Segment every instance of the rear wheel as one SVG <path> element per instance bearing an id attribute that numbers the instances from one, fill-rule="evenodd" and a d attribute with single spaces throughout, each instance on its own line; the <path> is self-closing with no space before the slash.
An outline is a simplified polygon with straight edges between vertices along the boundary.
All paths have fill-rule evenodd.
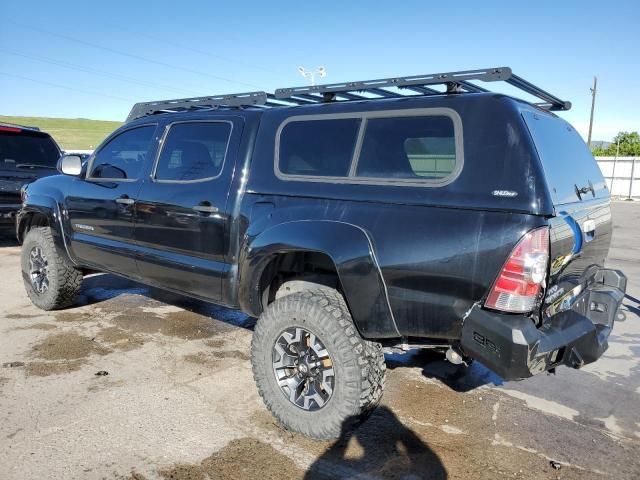
<path id="1" fill-rule="evenodd" d="M 21 260 L 22 276 L 26 291 L 33 304 L 44 310 L 51 310 L 63 308 L 72 305 L 80 289 L 83 277 L 82 272 L 74 267 L 67 258 L 65 254 L 58 251 L 54 242 L 50 228 L 46 227 L 38 227 L 30 230 L 25 237 L 22 247 Z"/>
<path id="2" fill-rule="evenodd" d="M 355 328 L 343 297 L 336 290 L 321 287 L 317 289 L 292 294 L 278 299 L 267 308 L 257 322 L 252 343 L 252 362 L 254 375 L 260 394 L 269 410 L 287 428 L 316 439 L 326 439 L 338 437 L 343 429 L 364 419 L 379 402 L 383 391 L 385 367 L 384 358 L 380 344 L 362 339 Z"/>

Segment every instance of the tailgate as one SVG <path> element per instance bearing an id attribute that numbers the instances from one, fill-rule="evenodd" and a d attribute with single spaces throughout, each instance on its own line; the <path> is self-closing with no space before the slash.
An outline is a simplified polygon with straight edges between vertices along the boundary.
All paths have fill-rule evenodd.
<path id="1" fill-rule="evenodd" d="M 523 116 L 533 139 L 544 173 L 549 192 L 554 205 L 555 215 L 550 221 L 550 279 L 543 307 L 549 316 L 569 307 L 574 299 L 593 281 L 596 271 L 603 266 L 608 253 L 611 240 L 612 228 L 609 192 L 601 172 L 590 151 L 578 133 L 565 121 L 551 114 L 528 111 Z"/>
<path id="2" fill-rule="evenodd" d="M 550 221 L 550 280 L 543 307 L 547 308 L 547 314 L 551 315 L 570 306 L 573 300 L 592 282 L 598 269 L 603 267 L 609 250 L 612 229 L 610 205 L 608 200 L 601 200 L 568 205 Z M 549 304 L 555 305 L 552 309 L 548 309 Z"/>

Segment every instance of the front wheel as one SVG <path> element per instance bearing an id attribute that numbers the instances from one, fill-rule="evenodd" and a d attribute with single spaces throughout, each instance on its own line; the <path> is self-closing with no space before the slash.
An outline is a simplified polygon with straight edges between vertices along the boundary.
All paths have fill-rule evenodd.
<path id="1" fill-rule="evenodd" d="M 333 289 L 320 287 L 316 290 L 310 290 L 285 296 L 272 303 L 258 319 L 252 341 L 252 363 L 254 376 L 260 394 L 269 410 L 287 429 L 318 439 L 338 438 L 342 430 L 366 418 L 379 402 L 383 391 L 385 367 L 384 358 L 380 344 L 363 339 L 355 328 L 343 297 Z"/>
<path id="2" fill-rule="evenodd" d="M 22 276 L 26 291 L 33 304 L 43 310 L 53 310 L 70 306 L 74 301 L 80 289 L 83 278 L 82 272 L 74 267 L 63 253 L 58 251 L 52 236 L 51 228 L 46 227 L 40 227 L 31 229 L 27 234 L 22 245 L 21 259 Z"/>

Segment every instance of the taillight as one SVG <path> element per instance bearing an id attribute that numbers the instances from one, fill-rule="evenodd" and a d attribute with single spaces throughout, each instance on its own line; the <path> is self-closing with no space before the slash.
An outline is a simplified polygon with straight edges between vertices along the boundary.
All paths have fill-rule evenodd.
<path id="1" fill-rule="evenodd" d="M 549 227 L 543 227 L 531 231 L 524 235 L 513 250 L 498 276 L 485 302 L 486 307 L 507 312 L 527 313 L 532 311 L 537 305 L 541 291 L 545 286 L 549 260 Z"/>

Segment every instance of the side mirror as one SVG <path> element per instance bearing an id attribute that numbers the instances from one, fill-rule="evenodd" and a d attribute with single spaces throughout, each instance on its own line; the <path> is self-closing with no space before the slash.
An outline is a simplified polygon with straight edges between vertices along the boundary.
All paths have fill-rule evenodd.
<path id="1" fill-rule="evenodd" d="M 82 164 L 82 160 L 80 156 L 71 154 L 72 155 L 63 155 L 60 159 L 58 163 L 58 169 L 61 173 L 66 175 L 77 176 L 81 174 L 83 165 Z"/>

